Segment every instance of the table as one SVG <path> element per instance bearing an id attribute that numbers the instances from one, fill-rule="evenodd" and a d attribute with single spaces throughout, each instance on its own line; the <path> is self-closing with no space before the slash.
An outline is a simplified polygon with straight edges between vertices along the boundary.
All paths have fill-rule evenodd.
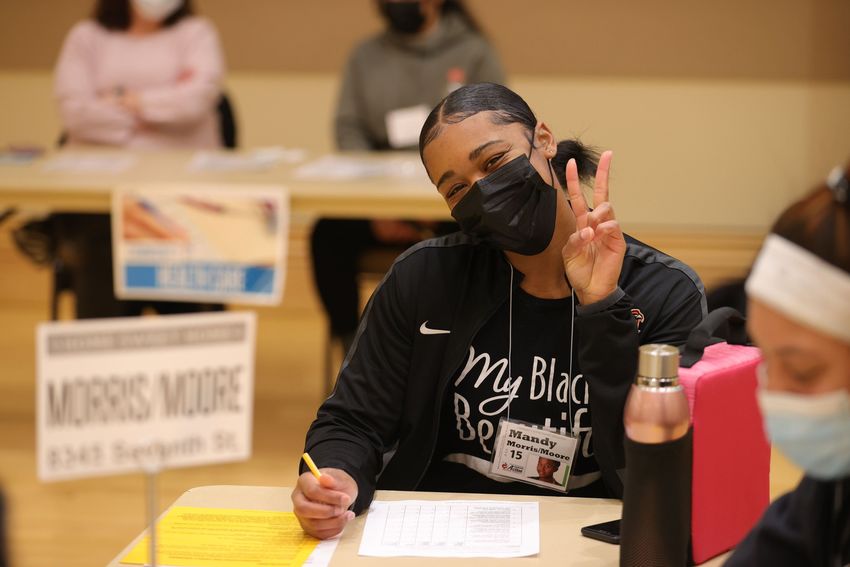
<path id="1" fill-rule="evenodd" d="M 448 207 L 427 178 L 423 167 L 420 178 L 414 169 L 413 176 L 380 176 L 358 179 L 307 179 L 296 177 L 295 170 L 304 163 L 279 163 L 268 169 L 255 171 L 190 171 L 188 167 L 195 151 L 141 152 L 110 149 L 84 150 L 74 149 L 50 154 L 29 163 L 0 165 L 0 209 L 14 207 L 66 212 L 105 212 L 109 210 L 111 189 L 119 185 L 146 183 L 211 183 L 234 187 L 240 184 L 281 185 L 289 190 L 291 201 L 290 206 L 293 213 L 305 213 L 312 216 L 362 218 L 450 218 Z M 85 173 L 62 171 L 47 171 L 44 166 L 52 157 L 70 154 L 84 156 L 113 156 L 119 159 L 129 156 L 134 162 L 128 169 L 118 172 Z M 418 155 L 409 153 L 346 153 L 363 161 L 378 163 L 406 158 L 417 169 Z M 310 154 L 308 161 L 321 157 Z"/>
<path id="2" fill-rule="evenodd" d="M 458 494 L 390 491 L 376 491 L 376 500 L 406 500 L 483 499 L 539 502 L 541 539 L 539 555 L 532 557 L 505 559 L 480 558 L 468 559 L 401 558 L 362 557 L 357 555 L 365 520 L 365 514 L 358 517 L 348 525 L 330 563 L 331 567 L 367 565 L 380 565 L 408 567 L 425 566 L 433 567 L 434 561 L 471 567 L 483 567 L 520 565 L 525 567 L 544 566 L 548 567 L 583 566 L 617 566 L 619 561 L 619 547 L 580 536 L 581 526 L 617 519 L 621 514 L 621 503 L 617 500 L 562 497 L 548 497 Z M 291 511 L 290 488 L 246 486 L 205 486 L 188 490 L 172 505 L 217 508 L 254 509 L 277 511 Z M 144 536 L 143 532 L 109 563 L 108 567 L 121 567 L 120 559 Z M 719 567 L 726 557 L 722 556 L 701 565 L 707 567 Z"/>

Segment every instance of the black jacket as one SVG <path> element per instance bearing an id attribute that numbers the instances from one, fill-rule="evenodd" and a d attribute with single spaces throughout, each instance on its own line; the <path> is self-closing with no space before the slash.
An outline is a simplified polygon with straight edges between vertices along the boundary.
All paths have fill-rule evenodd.
<path id="1" fill-rule="evenodd" d="M 512 270 L 503 253 L 479 243 L 461 232 L 417 244 L 399 257 L 376 290 L 363 314 L 353 345 L 342 366 L 334 392 L 322 405 L 307 435 L 306 448 L 319 466 L 343 469 L 356 480 L 360 492 L 352 509 L 358 514 L 370 504 L 375 489 L 415 490 L 428 467 L 437 440 L 438 426 L 447 384 L 465 359 L 475 334 L 508 298 Z M 576 339 L 579 365 L 589 384 L 594 448 L 604 481 L 613 495 L 622 496 L 621 472 L 624 467 L 622 414 L 627 393 L 636 370 L 638 345 L 651 342 L 681 344 L 705 313 L 704 288 L 695 273 L 685 265 L 629 237 L 618 290 L 604 301 L 577 308 Z M 443 334 L 423 334 L 421 328 L 426 321 L 429 329 L 450 330 Z M 514 270 L 514 286 L 519 285 L 523 275 Z"/>
<path id="2" fill-rule="evenodd" d="M 850 478 L 834 481 L 818 481 L 805 476 L 795 490 L 777 499 L 767 510 L 757 525 L 737 548 L 731 558 L 726 562 L 725 566 L 780 567 L 786 566 L 841 567 L 850 564 Z"/>

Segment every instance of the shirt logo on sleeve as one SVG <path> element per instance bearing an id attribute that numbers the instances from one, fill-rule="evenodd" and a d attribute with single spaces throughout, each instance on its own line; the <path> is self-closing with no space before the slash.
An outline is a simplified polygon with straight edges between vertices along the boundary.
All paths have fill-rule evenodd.
<path id="1" fill-rule="evenodd" d="M 430 335 L 449 334 L 452 332 L 449 330 L 430 328 L 427 325 L 428 321 L 424 321 L 420 327 L 419 330 L 422 335 Z"/>
<path id="2" fill-rule="evenodd" d="M 645 322 L 645 317 L 641 310 L 637 308 L 631 309 L 631 313 L 635 319 L 638 332 L 640 332 L 642 324 Z"/>

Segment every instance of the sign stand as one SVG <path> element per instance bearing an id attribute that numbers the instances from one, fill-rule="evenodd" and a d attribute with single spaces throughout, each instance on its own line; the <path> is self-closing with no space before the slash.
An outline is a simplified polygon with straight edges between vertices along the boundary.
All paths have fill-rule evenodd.
<path id="1" fill-rule="evenodd" d="M 162 455 L 155 450 L 156 441 L 148 439 L 147 443 L 150 449 L 146 456 L 137 457 L 137 464 L 144 473 L 146 482 L 146 511 L 148 530 L 148 540 L 149 544 L 147 566 L 152 567 L 157 567 L 158 563 L 157 527 L 158 511 L 158 502 L 157 481 L 159 473 L 163 470 L 163 464 L 165 460 Z"/>
<path id="2" fill-rule="evenodd" d="M 145 466 L 147 503 L 147 519 L 149 534 L 149 544 L 148 565 L 151 567 L 157 567 L 157 532 L 156 528 L 157 514 L 157 478 L 160 468 L 157 464 Z"/>

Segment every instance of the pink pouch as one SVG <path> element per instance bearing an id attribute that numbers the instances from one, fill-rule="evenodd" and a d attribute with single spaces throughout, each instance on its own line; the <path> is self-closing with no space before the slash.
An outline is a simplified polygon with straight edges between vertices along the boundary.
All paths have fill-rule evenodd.
<path id="1" fill-rule="evenodd" d="M 756 347 L 720 342 L 706 346 L 701 357 L 694 356 L 693 333 L 683 355 L 679 378 L 688 398 L 693 429 L 692 508 L 691 513 L 691 550 L 694 563 L 699 564 L 736 546 L 756 523 L 769 502 L 770 447 L 763 430 L 762 419 L 755 397 L 757 364 L 761 361 L 760 351 Z M 741 316 L 734 312 L 738 318 L 739 334 L 746 335 Z M 716 310 L 706 319 L 724 319 Z M 724 324 L 731 324 L 728 312 Z M 714 336 L 716 328 L 707 334 Z"/>

